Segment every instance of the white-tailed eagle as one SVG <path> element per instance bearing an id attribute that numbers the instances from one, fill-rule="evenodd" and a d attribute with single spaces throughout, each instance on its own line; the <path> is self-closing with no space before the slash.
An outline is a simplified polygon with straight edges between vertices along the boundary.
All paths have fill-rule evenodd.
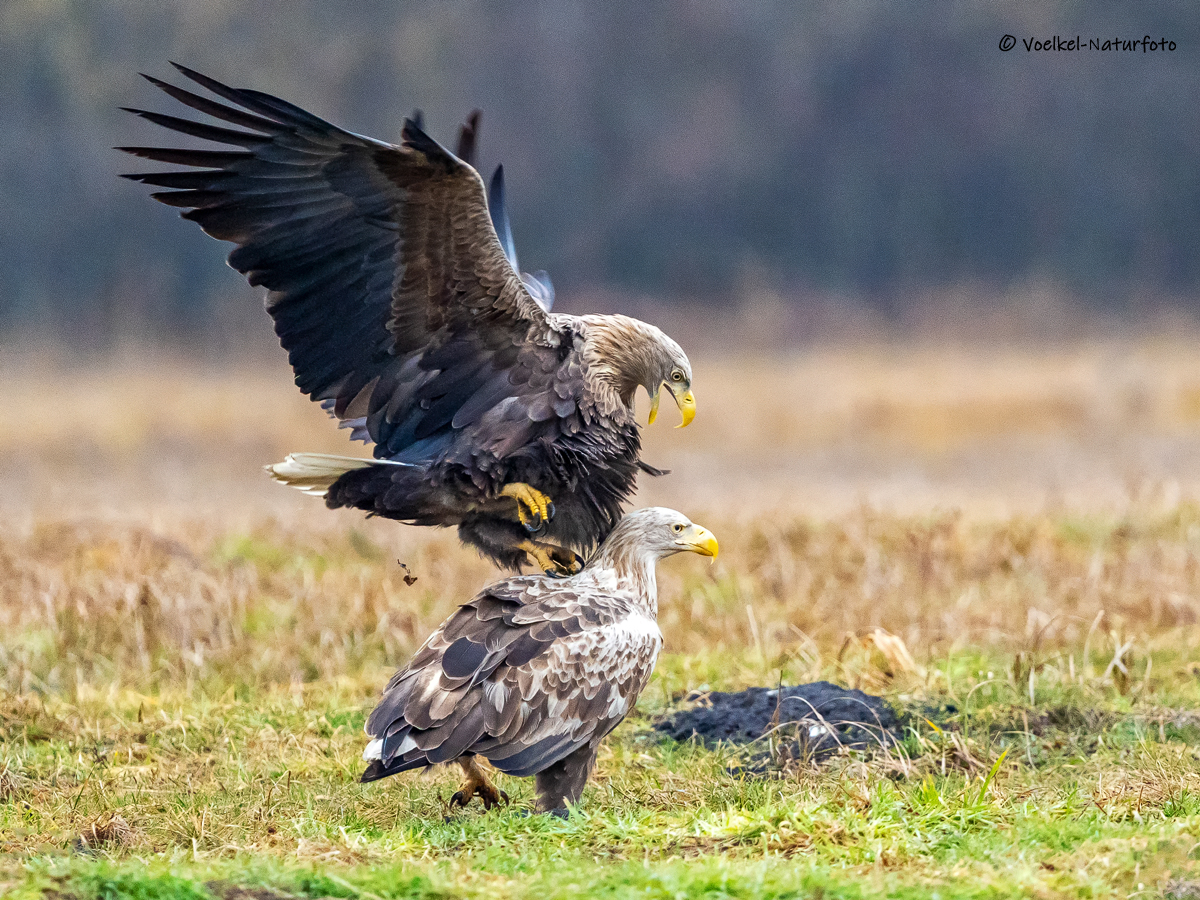
<path id="1" fill-rule="evenodd" d="M 657 622 L 656 562 L 684 550 L 715 558 L 719 548 L 713 535 L 674 510 L 648 507 L 627 513 L 585 567 L 573 577 L 516 576 L 489 586 L 445 621 L 389 683 L 365 727 L 372 738 L 363 757 L 370 763 L 361 780 L 369 781 L 438 763 L 458 761 L 464 770 L 464 784 L 451 803 L 463 806 L 478 795 L 487 809 L 506 797 L 489 782 L 475 758 L 482 755 L 498 770 L 514 776 L 535 776 L 538 811 L 561 813 L 578 801 L 594 763 L 600 741 L 629 714 L 650 677 L 663 640 Z"/>
<path id="2" fill-rule="evenodd" d="M 120 147 L 135 156 L 191 169 L 124 176 L 165 190 L 151 194 L 215 237 L 236 244 L 228 264 L 268 291 L 266 305 L 301 388 L 362 440 L 374 444 L 374 460 L 299 453 L 268 469 L 279 480 L 324 497 L 329 508 L 352 507 L 412 524 L 458 527 L 459 538 L 502 566 L 515 569 L 529 560 L 544 570 L 568 574 L 614 527 L 641 471 L 659 473 L 640 461 L 640 439 L 632 402 L 639 384 L 652 398 L 651 422 L 666 384 L 688 424 L 694 415 L 691 365 L 679 345 L 653 326 L 621 315 L 566 315 L 548 311 L 552 291 L 545 277 L 519 275 L 503 205 L 502 172 L 493 179 L 491 211 L 482 180 L 472 164 L 477 116 L 462 131 L 458 158 L 425 134 L 418 119 L 405 120 L 399 146 L 347 132 L 287 102 L 256 91 L 233 88 L 181 66 L 175 68 L 226 103 L 148 78 L 176 101 L 234 126 L 230 128 L 142 110 L 129 110 L 167 129 L 221 145 L 221 149 Z"/>

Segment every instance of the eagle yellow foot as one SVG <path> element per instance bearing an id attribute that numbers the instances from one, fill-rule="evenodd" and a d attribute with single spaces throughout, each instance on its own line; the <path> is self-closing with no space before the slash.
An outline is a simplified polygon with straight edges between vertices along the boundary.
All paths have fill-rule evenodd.
<path id="1" fill-rule="evenodd" d="M 475 757 L 461 757 L 458 761 L 464 772 L 464 779 L 458 791 L 449 799 L 450 807 L 466 807 L 474 797 L 478 796 L 482 800 L 485 810 L 490 810 L 497 805 L 510 803 L 510 799 L 505 792 L 496 788 L 489 780 Z"/>
<path id="2" fill-rule="evenodd" d="M 550 543 L 526 540 L 519 543 L 517 547 L 525 552 L 536 566 L 548 575 L 564 577 L 576 574 L 582 569 L 583 559 L 570 550 Z"/>
<path id="3" fill-rule="evenodd" d="M 554 504 L 549 497 L 526 483 L 512 483 L 504 486 L 500 494 L 516 499 L 518 515 L 522 524 L 529 533 L 537 533 L 549 522 L 553 519 L 555 512 Z"/>

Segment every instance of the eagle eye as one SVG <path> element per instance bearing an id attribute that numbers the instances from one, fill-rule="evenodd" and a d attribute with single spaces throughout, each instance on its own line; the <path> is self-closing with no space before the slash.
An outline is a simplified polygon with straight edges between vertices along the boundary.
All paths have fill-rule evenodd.
<path id="1" fill-rule="evenodd" d="M 684 527 L 681 523 L 675 523 L 672 527 L 673 532 L 677 533 L 681 533 Z"/>
<path id="2" fill-rule="evenodd" d="M 672 381 L 677 382 L 683 381 L 684 377 L 683 372 L 677 369 L 671 373 L 671 377 Z"/>

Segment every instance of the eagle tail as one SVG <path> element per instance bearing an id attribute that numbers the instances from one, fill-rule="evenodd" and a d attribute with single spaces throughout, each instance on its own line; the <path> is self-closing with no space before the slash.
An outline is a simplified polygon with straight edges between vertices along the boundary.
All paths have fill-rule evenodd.
<path id="1" fill-rule="evenodd" d="M 407 466 L 407 464 L 386 460 L 374 460 L 335 455 L 314 453 L 290 453 L 283 462 L 266 466 L 265 470 L 274 480 L 294 487 L 314 496 L 324 496 L 330 487 L 345 473 L 374 466 Z"/>

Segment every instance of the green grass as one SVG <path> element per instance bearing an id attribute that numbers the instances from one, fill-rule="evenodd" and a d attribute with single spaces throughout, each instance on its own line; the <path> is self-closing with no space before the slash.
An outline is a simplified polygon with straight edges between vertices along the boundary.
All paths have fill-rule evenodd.
<path id="1" fill-rule="evenodd" d="M 146 696 L 127 691 L 82 693 L 76 700 L 13 694 L 2 699 L 0 894 L 19 897 L 561 897 L 718 898 L 939 896 L 1148 896 L 1195 871 L 1200 819 L 1199 719 L 1178 710 L 1200 705 L 1200 688 L 1186 658 L 1161 651 L 1146 678 L 1122 695 L 1109 680 L 1067 677 L 1052 661 L 1042 663 L 1031 704 L 1026 681 L 986 675 L 1011 668 L 1012 659 L 959 653 L 930 663 L 924 676 L 899 677 L 884 692 L 898 703 L 925 710 L 900 746 L 887 752 L 844 755 L 821 767 L 799 766 L 764 778 L 737 774 L 736 753 L 661 741 L 649 722 L 702 677 L 716 688 L 777 679 L 765 664 L 719 654 L 666 657 L 638 712 L 607 743 L 581 806 L 567 821 L 524 814 L 533 799 L 530 781 L 500 777 L 514 804 L 501 812 L 472 809 L 446 818 L 456 772 L 446 768 L 361 786 L 362 723 L 385 671 L 353 679 L 210 692 L 198 686 Z M 863 656 L 857 675 L 870 676 L 869 658 Z"/>
<path id="2" fill-rule="evenodd" d="M 447 815 L 456 767 L 359 785 L 364 718 L 390 673 L 452 609 L 497 574 L 446 534 L 370 521 L 173 519 L 145 524 L 95 521 L 77 516 L 0 528 L 0 895 L 32 898 L 196 897 L 255 900 L 295 897 L 823 897 L 1145 897 L 1200 884 L 1200 667 L 1200 506 L 1190 503 L 1109 518 L 1079 514 L 978 522 L 950 512 L 913 518 L 863 511 L 835 520 L 706 521 L 722 539 L 722 557 L 709 567 L 669 560 L 660 569 L 660 620 L 668 648 L 634 715 L 607 740 L 581 806 L 567 821 L 522 814 L 533 802 L 530 781 L 501 777 L 513 807 Z M 667 743 L 650 726 L 694 691 L 822 680 L 879 693 L 914 713 L 900 745 L 756 777 L 744 751 Z"/>

